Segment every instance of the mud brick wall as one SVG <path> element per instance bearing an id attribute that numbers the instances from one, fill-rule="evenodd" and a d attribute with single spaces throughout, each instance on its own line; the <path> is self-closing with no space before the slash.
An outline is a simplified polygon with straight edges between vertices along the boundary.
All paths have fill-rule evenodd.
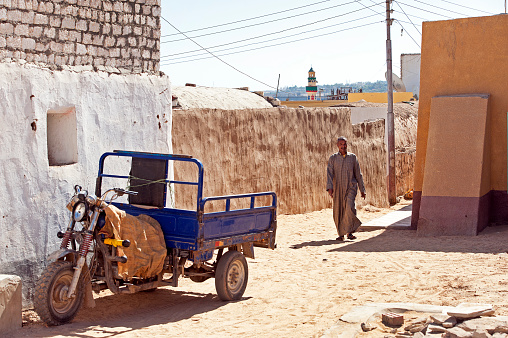
<path id="1" fill-rule="evenodd" d="M 173 110 L 173 152 L 179 154 L 189 154 L 202 161 L 205 169 L 204 184 L 204 196 L 212 196 L 267 191 L 276 191 L 278 199 L 278 212 L 285 214 L 303 213 L 331 207 L 331 200 L 326 191 L 326 167 L 329 156 L 337 151 L 336 138 L 341 135 L 348 137 L 349 143 L 348 150 L 357 154 L 361 167 L 367 191 L 367 200 L 357 199 L 359 206 L 367 203 L 377 206 L 387 206 L 386 169 L 386 154 L 384 140 L 384 120 L 350 125 L 350 108 L 303 108 L 295 109 L 269 108 L 236 110 L 203 109 Z M 176 206 L 196 210 L 196 189 L 187 189 L 175 184 Z M 175 163 L 175 179 L 179 181 L 195 181 L 197 177 L 195 168 Z M 222 205 L 217 205 L 215 211 L 224 210 Z"/>
<path id="2" fill-rule="evenodd" d="M 37 62 L 59 66 L 66 65 L 75 66 L 88 65 L 104 70 L 127 73 L 157 73 L 159 69 L 160 47 L 160 11 L 161 0 L 116 0 L 112 1 L 90 0 L 53 0 L 49 1 L 29 0 L 0 0 L 0 60 L 7 58 Z"/>

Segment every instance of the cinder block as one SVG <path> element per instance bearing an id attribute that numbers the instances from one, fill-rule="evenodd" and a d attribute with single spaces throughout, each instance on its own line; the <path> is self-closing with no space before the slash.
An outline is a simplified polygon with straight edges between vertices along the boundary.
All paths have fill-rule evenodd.
<path id="1" fill-rule="evenodd" d="M 402 315 L 395 313 L 383 313 L 382 316 L 382 320 L 383 324 L 390 326 L 402 326 L 404 323 L 404 318 Z"/>
<path id="2" fill-rule="evenodd" d="M 5 334 L 18 330 L 22 325 L 22 285 L 20 276 L 8 275 L 4 275 L 0 274 L 0 333 Z"/>

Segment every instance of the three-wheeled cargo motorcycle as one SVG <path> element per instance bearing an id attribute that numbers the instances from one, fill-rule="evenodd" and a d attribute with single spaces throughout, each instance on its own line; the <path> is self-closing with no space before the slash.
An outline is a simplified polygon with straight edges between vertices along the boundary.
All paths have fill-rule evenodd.
<path id="1" fill-rule="evenodd" d="M 203 197 L 204 168 L 199 160 L 187 155 L 148 153 L 115 150 L 101 155 L 94 196 L 77 185 L 67 208 L 71 213 L 71 218 L 65 231 L 60 231 L 57 235 L 62 241 L 59 249 L 47 258 L 51 262 L 42 273 L 35 287 L 35 309 L 43 321 L 50 325 L 60 325 L 73 320 L 84 301 L 87 306 L 94 306 L 93 293 L 108 289 L 115 293 L 132 293 L 156 289 L 161 286 L 178 286 L 179 277 L 186 277 L 195 282 L 202 282 L 213 277 L 219 298 L 226 301 L 242 299 L 248 280 L 248 267 L 245 257 L 254 258 L 254 247 L 275 249 L 277 200 L 275 192 L 268 192 L 209 197 Z M 174 208 L 167 198 L 174 199 L 174 189 L 176 185 L 194 188 L 195 204 L 192 210 Z M 171 166 L 175 162 L 189 164 L 197 173 L 197 179 L 188 181 L 177 181 L 170 178 Z M 127 265 L 137 260 L 136 253 L 148 253 L 142 245 L 152 246 L 159 243 L 164 249 L 158 251 L 158 261 L 148 254 L 134 272 L 125 270 Z M 215 203 L 223 203 L 224 210 L 205 212 L 206 206 Z M 148 230 L 139 231 L 140 224 L 147 224 L 147 229 L 155 229 L 156 237 L 145 238 Z M 133 238 L 122 238 L 126 232 L 128 219 L 132 219 L 130 234 L 141 233 Z M 113 224 L 112 218 L 125 224 Z M 117 214 L 110 214 L 114 208 Z"/>

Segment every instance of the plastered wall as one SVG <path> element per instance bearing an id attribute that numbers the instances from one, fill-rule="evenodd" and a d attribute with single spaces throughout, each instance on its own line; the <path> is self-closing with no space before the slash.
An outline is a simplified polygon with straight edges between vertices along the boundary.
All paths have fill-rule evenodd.
<path id="1" fill-rule="evenodd" d="M 431 114 L 431 101 L 433 97 L 451 95 L 476 94 L 480 93 L 490 95 L 488 107 L 488 115 L 486 135 L 490 140 L 490 148 L 486 151 L 490 154 L 489 167 L 489 184 L 490 222 L 499 222 L 508 220 L 507 196 L 507 127 L 506 114 L 508 110 L 508 97 L 505 92 L 508 87 L 508 45 L 505 40 L 508 35 L 508 15 L 496 15 L 494 16 L 431 22 L 424 22 L 422 36 L 421 78 L 416 165 L 415 172 L 415 202 L 413 209 L 412 225 L 417 228 L 419 205 L 424 178 L 429 132 L 429 121 Z M 450 151 L 449 156 L 454 156 L 454 152 Z M 451 147 L 443 143 L 442 147 Z M 464 127 L 464 134 L 469 131 Z"/>
<path id="2" fill-rule="evenodd" d="M 0 134 L 0 273 L 17 275 L 23 278 L 24 305 L 29 301 L 34 283 L 45 265 L 47 255 L 59 247 L 60 241 L 55 235 L 66 228 L 69 218 L 69 212 L 65 207 L 73 193 L 73 186 L 78 184 L 91 193 L 95 193 L 95 179 L 97 175 L 99 158 L 102 153 L 116 149 L 171 153 L 171 102 L 170 83 L 167 77 L 143 74 L 117 75 L 99 72 L 54 71 L 27 64 L 0 63 Z M 75 124 L 64 126 L 61 146 L 75 147 L 76 158 L 70 157 L 65 159 L 71 163 L 64 165 L 50 165 L 48 157 L 48 112 L 60 111 L 62 115 L 75 113 Z M 74 129 L 74 133 L 64 134 L 67 129 Z"/>

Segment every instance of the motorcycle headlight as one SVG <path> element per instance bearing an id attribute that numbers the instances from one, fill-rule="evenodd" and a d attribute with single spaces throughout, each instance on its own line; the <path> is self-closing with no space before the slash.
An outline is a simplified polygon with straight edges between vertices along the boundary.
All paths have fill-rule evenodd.
<path id="1" fill-rule="evenodd" d="M 80 222 L 86 217 L 87 213 L 87 207 L 85 203 L 83 202 L 78 202 L 74 207 L 73 214 L 73 218 L 76 222 Z"/>

